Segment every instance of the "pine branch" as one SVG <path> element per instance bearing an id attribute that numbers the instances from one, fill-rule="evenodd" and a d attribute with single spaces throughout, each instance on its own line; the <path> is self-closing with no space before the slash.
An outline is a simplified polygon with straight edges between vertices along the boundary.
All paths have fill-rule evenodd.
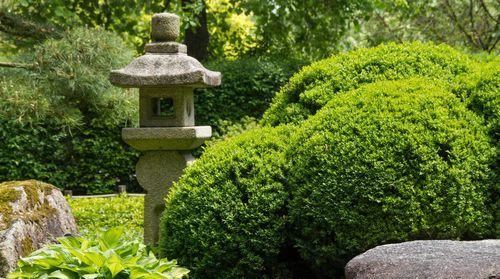
<path id="1" fill-rule="evenodd" d="M 24 38 L 30 38 L 34 39 L 38 41 L 42 41 L 46 39 L 51 37 L 60 38 L 61 34 L 53 27 L 43 24 L 39 24 L 25 19 L 18 15 L 13 14 L 4 10 L 0 10 L 0 32 L 3 32 L 9 35 Z"/>
<path id="2" fill-rule="evenodd" d="M 17 68 L 21 68 L 25 69 L 30 70 L 34 69 L 37 65 L 36 63 L 30 64 L 19 63 L 7 62 L 0 62 L 0 67 Z"/>

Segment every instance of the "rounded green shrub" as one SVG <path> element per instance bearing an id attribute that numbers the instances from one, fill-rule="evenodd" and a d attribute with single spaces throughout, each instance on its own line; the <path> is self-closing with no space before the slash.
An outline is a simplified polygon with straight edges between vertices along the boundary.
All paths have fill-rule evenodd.
<path id="1" fill-rule="evenodd" d="M 438 238 L 471 239 L 499 236 L 495 223 L 498 218 L 498 150 L 495 129 L 498 94 L 498 68 L 491 59 L 488 66 L 446 46 L 413 43 L 400 45 L 386 45 L 339 55 L 313 64 L 294 76 L 276 97 L 272 106 L 264 115 L 263 128 L 251 130 L 209 146 L 199 161 L 183 175 L 168 199 L 162 225 L 160 248 L 165 255 L 179 258 L 180 263 L 191 268 L 193 278 L 330 278 L 341 277 L 343 266 L 353 256 L 380 244 L 409 240 Z"/>
<path id="2" fill-rule="evenodd" d="M 443 82 L 452 83 L 458 75 L 471 73 L 476 63 L 468 56 L 446 45 L 436 45 L 429 43 L 414 42 L 414 43 L 397 44 L 391 43 L 373 48 L 361 49 L 333 56 L 327 59 L 322 60 L 305 67 L 290 79 L 289 83 L 276 95 L 269 109 L 265 112 L 262 123 L 273 126 L 286 123 L 294 123 L 302 121 L 315 113 L 337 94 L 357 88 L 361 85 L 383 80 L 397 80 L 417 76 L 425 77 Z"/>
<path id="3" fill-rule="evenodd" d="M 497 57 L 475 71 L 473 75 L 463 77 L 460 83 L 455 86 L 454 90 L 455 94 L 465 97 L 468 108 L 473 111 L 484 119 L 491 141 L 496 147 L 496 155 L 495 160 L 491 166 L 493 176 L 492 181 L 500 181 L 500 173 L 499 169 L 500 163 L 500 58 Z M 500 196 L 500 182 L 494 185 L 491 204 L 496 224 L 494 235 L 495 239 L 500 237 L 500 199 L 496 198 Z"/>
<path id="4" fill-rule="evenodd" d="M 276 278 L 286 275 L 286 269 L 280 262 L 281 250 L 285 242 L 287 213 L 286 208 L 288 192 L 285 186 L 286 179 L 281 170 L 285 163 L 283 152 L 290 130 L 285 128 L 276 129 L 267 128 L 252 130 L 209 148 L 195 164 L 189 168 L 174 187 L 167 200 L 165 213 L 162 218 L 160 244 L 161 255 L 169 257 L 174 254 L 181 264 L 188 267 L 192 271 L 190 275 L 194 278 Z"/>
<path id="5" fill-rule="evenodd" d="M 425 79 L 409 79 L 398 81 L 385 81 L 363 86 L 357 90 L 335 96 L 323 109 L 303 123 L 288 147 L 286 157 L 292 161 L 289 171 L 293 197 L 289 206 L 289 213 L 294 229 L 294 242 L 302 257 L 310 263 L 320 275 L 332 276 L 333 268 L 342 268 L 350 258 L 380 244 L 418 239 L 461 238 L 478 238 L 491 233 L 492 213 L 488 211 L 487 203 L 490 199 L 492 178 L 490 167 L 494 153 L 481 118 L 469 110 L 461 100 L 439 83 Z"/>
<path id="6" fill-rule="evenodd" d="M 498 144 L 500 139 L 500 57 L 478 67 L 475 70 L 471 75 L 463 76 L 455 86 L 454 85 L 453 91 L 457 96 L 461 96 L 466 101 L 468 108 L 484 118 L 489 130 L 490 137 Z"/>

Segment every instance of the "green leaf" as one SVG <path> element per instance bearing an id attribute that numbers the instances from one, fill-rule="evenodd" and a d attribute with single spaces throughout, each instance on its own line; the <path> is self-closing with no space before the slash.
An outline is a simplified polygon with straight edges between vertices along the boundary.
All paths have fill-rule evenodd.
<path id="1" fill-rule="evenodd" d="M 124 267 L 122 261 L 120 257 L 114 253 L 109 257 L 109 258 L 106 265 L 112 274 L 112 277 L 116 276 L 119 273 L 123 270 L 124 270 Z"/>
<path id="2" fill-rule="evenodd" d="M 64 270 L 56 270 L 48 275 L 48 278 L 65 279 L 79 279 L 78 275 L 70 271 Z"/>
<path id="3" fill-rule="evenodd" d="M 99 277 L 101 275 L 97 274 L 88 274 L 81 276 L 85 279 L 94 279 Z"/>
<path id="4" fill-rule="evenodd" d="M 105 232 L 99 239 L 99 243 L 103 249 L 103 250 L 107 250 L 108 249 L 113 248 L 120 244 L 120 242 L 119 241 L 123 233 L 124 228 L 122 227 L 115 227 Z"/>
<path id="5" fill-rule="evenodd" d="M 62 237 L 57 239 L 62 246 L 65 247 L 75 248 L 79 248 L 81 247 L 81 243 L 79 240 L 79 238 L 70 236 L 71 237 Z"/>
<path id="6" fill-rule="evenodd" d="M 181 278 L 187 275 L 190 271 L 188 269 L 180 267 L 174 267 L 168 274 L 174 278 Z"/>
<path id="7" fill-rule="evenodd" d="M 9 279 L 26 278 L 31 278 L 33 277 L 29 274 L 22 272 L 16 271 L 8 274 L 6 278 Z"/>
<path id="8" fill-rule="evenodd" d="M 91 261 L 93 266 L 100 268 L 103 267 L 106 261 L 106 258 L 101 254 L 97 252 L 91 252 L 87 251 L 85 254 L 86 257 Z"/>
<path id="9" fill-rule="evenodd" d="M 143 278 L 143 277 L 151 275 L 151 272 L 143 267 L 141 266 L 134 266 L 130 268 L 130 272 L 131 278 Z"/>

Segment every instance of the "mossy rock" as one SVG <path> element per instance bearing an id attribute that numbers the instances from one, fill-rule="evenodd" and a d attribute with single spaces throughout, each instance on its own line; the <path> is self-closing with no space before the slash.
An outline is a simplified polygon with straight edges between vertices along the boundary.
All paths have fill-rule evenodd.
<path id="1" fill-rule="evenodd" d="M 6 273 L 14 268 L 18 259 L 29 254 L 33 251 L 67 233 L 77 233 L 76 224 L 68 204 L 58 188 L 48 184 L 34 180 L 28 180 L 26 181 L 12 181 L 0 183 L 0 276 L 4 276 Z"/>

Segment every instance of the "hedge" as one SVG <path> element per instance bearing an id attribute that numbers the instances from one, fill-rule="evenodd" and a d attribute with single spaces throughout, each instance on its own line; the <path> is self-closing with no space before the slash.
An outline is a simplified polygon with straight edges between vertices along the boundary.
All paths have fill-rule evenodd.
<path id="1" fill-rule="evenodd" d="M 287 59 L 282 59 L 278 57 L 255 57 L 249 56 L 234 60 L 218 60 L 210 61 L 204 65 L 208 69 L 221 72 L 222 76 L 222 82 L 220 86 L 214 88 L 198 89 L 195 95 L 196 125 L 211 125 L 216 134 L 222 134 L 225 128 L 239 122 L 244 118 L 253 118 L 260 119 L 268 107 L 277 90 L 286 83 L 291 76 L 301 67 L 306 64 L 304 61 Z"/>

